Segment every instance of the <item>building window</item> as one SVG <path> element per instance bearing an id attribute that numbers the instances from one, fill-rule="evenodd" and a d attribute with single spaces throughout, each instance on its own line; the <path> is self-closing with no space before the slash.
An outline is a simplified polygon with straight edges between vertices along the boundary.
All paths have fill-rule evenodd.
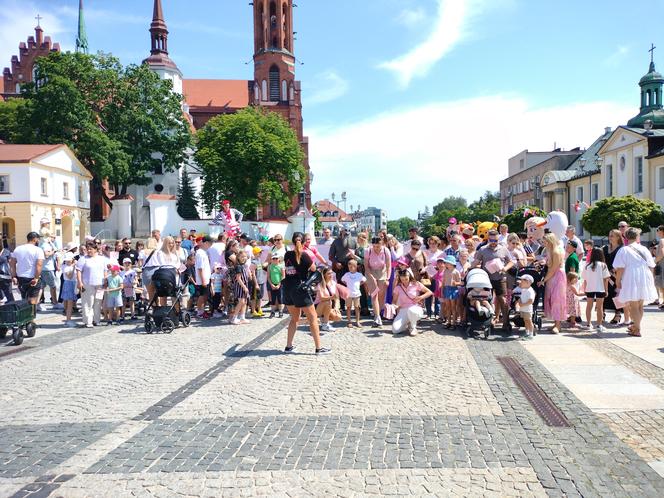
<path id="1" fill-rule="evenodd" d="M 594 182 L 591 186 L 591 203 L 597 201 L 599 198 L 599 184 Z"/>
<path id="2" fill-rule="evenodd" d="M 5 194 L 11 193 L 10 192 L 10 190 L 9 175 L 0 175 L 0 193 Z"/>
<path id="3" fill-rule="evenodd" d="M 580 187 L 577 187 L 577 197 L 576 199 L 577 201 L 582 203 L 584 200 L 583 196 L 584 194 L 584 190 L 582 186 L 578 186 Z"/>
<path id="4" fill-rule="evenodd" d="M 658 169 L 658 177 L 659 189 L 664 189 L 664 167 L 662 167 Z"/>
<path id="5" fill-rule="evenodd" d="M 40 181 L 41 189 L 41 194 L 42 196 L 46 196 L 48 195 L 47 188 L 47 178 L 41 178 L 41 183 Z"/>
<path id="6" fill-rule="evenodd" d="M 634 192 L 639 193 L 643 192 L 643 157 L 635 157 L 635 169 Z"/>
<path id="7" fill-rule="evenodd" d="M 63 184 L 63 199 L 69 199 L 69 183 L 65 182 Z"/>
<path id="8" fill-rule="evenodd" d="M 605 169 L 606 173 L 606 196 L 609 197 L 613 196 L 613 169 L 611 164 L 607 165 Z"/>
<path id="9" fill-rule="evenodd" d="M 269 100 L 272 102 L 279 102 L 280 98 L 280 76 L 278 67 L 274 64 L 269 71 Z"/>
<path id="10" fill-rule="evenodd" d="M 84 189 L 83 191 L 84 187 L 82 182 L 78 184 L 78 201 L 79 203 L 83 202 L 83 198 L 84 194 L 83 195 Z"/>
<path id="11" fill-rule="evenodd" d="M 521 170 L 524 169 L 525 162 L 524 159 L 520 159 L 519 162 L 519 167 Z"/>

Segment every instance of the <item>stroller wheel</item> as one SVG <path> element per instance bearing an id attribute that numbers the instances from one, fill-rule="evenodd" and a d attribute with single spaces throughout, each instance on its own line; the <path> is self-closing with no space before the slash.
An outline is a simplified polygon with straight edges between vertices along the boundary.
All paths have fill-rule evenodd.
<path id="1" fill-rule="evenodd" d="M 190 325 L 191 321 L 191 316 L 189 312 L 185 311 L 180 314 L 180 320 L 182 324 L 183 327 L 187 327 Z"/>
<path id="2" fill-rule="evenodd" d="M 168 319 L 164 319 L 162 322 L 161 327 L 161 331 L 164 333 L 168 334 L 172 333 L 175 327 L 175 325 L 172 320 Z"/>
<path id="3" fill-rule="evenodd" d="M 491 326 L 485 328 L 484 331 L 484 340 L 489 339 L 490 335 L 493 333 L 494 329 L 493 325 L 489 325 Z"/>
<path id="4" fill-rule="evenodd" d="M 539 317 L 537 319 L 537 329 L 541 331 L 542 327 L 542 319 L 543 318 Z"/>
<path id="5" fill-rule="evenodd" d="M 23 337 L 23 333 L 22 329 L 17 327 L 18 328 L 14 328 L 12 333 L 13 339 L 15 345 L 18 346 L 22 344 L 24 339 Z"/>
<path id="6" fill-rule="evenodd" d="M 6 327 L 0 327 L 0 339 L 5 339 L 6 336 L 8 332 L 8 328 Z"/>
<path id="7" fill-rule="evenodd" d="M 153 321 L 150 317 L 146 317 L 144 324 L 145 332 L 149 334 L 153 333 L 154 328 L 154 324 L 155 325 Z"/>
<path id="8" fill-rule="evenodd" d="M 35 336 L 37 328 L 37 326 L 35 322 L 30 322 L 26 324 L 26 332 L 28 337 L 31 338 Z"/>

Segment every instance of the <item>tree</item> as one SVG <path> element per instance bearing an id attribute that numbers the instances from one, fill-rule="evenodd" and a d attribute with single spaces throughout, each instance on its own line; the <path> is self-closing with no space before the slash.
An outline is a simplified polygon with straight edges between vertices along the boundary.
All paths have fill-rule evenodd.
<path id="1" fill-rule="evenodd" d="M 408 230 L 412 227 L 416 226 L 416 221 L 407 217 L 403 217 L 396 220 L 389 220 L 387 223 L 387 229 L 388 233 L 394 235 L 397 240 L 406 240 L 408 237 Z"/>
<path id="2" fill-rule="evenodd" d="M 286 121 L 278 114 L 256 108 L 247 108 L 235 114 L 216 116 L 197 132 L 195 158 L 203 174 L 202 202 L 207 211 L 212 211 L 224 197 L 231 199 L 234 205 L 245 212 L 253 212 L 259 205 L 272 201 L 277 203 L 282 210 L 290 207 L 292 196 L 303 188 L 306 173 L 303 166 L 304 154 L 295 133 Z"/>
<path id="3" fill-rule="evenodd" d="M 452 212 L 456 211 L 463 210 L 468 207 L 466 199 L 462 197 L 458 196 L 449 196 L 444 199 L 438 204 L 434 206 L 433 211 L 433 215 L 437 215 L 441 212 L 445 211 L 448 212 Z"/>
<path id="4" fill-rule="evenodd" d="M 184 220 L 195 220 L 199 219 L 198 209 L 197 211 L 199 201 L 195 191 L 190 177 L 185 166 L 178 186 L 177 199 L 177 212 Z"/>
<path id="5" fill-rule="evenodd" d="M 20 136 L 18 133 L 18 116 L 24 112 L 25 104 L 25 100 L 20 98 L 11 98 L 6 101 L 0 100 L 0 140 L 9 143 L 16 143 L 20 141 Z"/>
<path id="6" fill-rule="evenodd" d="M 611 229 L 615 229 L 620 221 L 626 221 L 630 226 L 637 227 L 645 231 L 664 223 L 664 214 L 658 204 L 648 199 L 640 199 L 629 195 L 621 197 L 610 197 L 598 201 L 584 213 L 581 220 L 583 225 L 591 234 L 599 236 L 606 236 Z"/>
<path id="7" fill-rule="evenodd" d="M 321 214 L 317 207 L 314 205 L 311 210 L 312 214 L 314 217 L 314 230 L 316 234 L 321 233 L 323 229 L 323 225 L 321 221 L 320 222 Z"/>
<path id="8" fill-rule="evenodd" d="M 510 233 L 517 233 L 525 231 L 524 226 L 525 221 L 533 216 L 546 217 L 546 212 L 536 207 L 530 206 L 524 206 L 516 209 L 511 213 L 503 217 L 502 222 L 508 225 Z"/>
<path id="9" fill-rule="evenodd" d="M 500 202 L 500 193 L 496 192 L 486 191 L 479 199 L 468 206 L 469 216 L 469 222 L 473 223 L 477 221 L 483 222 L 486 221 L 494 221 L 500 214 L 501 203 Z"/>
<path id="10" fill-rule="evenodd" d="M 58 53 L 37 59 L 35 82 L 22 86 L 22 92 L 25 102 L 23 111 L 19 114 L 14 132 L 16 140 L 28 143 L 64 143 L 72 149 L 78 158 L 93 174 L 97 182 L 106 178 L 119 194 L 125 194 L 128 185 L 148 184 L 156 168 L 171 172 L 178 167 L 186 157 L 191 140 L 189 126 L 182 112 L 182 96 L 172 92 L 172 82 L 160 79 L 147 65 L 123 67 L 117 58 L 104 54 L 90 55 L 79 53 Z"/>

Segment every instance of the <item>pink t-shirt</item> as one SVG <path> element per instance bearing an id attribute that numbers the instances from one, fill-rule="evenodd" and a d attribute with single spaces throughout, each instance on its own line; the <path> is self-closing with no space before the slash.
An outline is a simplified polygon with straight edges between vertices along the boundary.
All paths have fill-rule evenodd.
<path id="1" fill-rule="evenodd" d="M 425 286 L 419 282 L 412 282 L 404 288 L 400 283 L 394 287 L 393 294 L 393 300 L 398 306 L 403 307 L 418 306 L 420 305 L 413 300 L 423 292 L 427 290 Z"/>
<path id="2" fill-rule="evenodd" d="M 365 263 L 369 269 L 374 270 L 383 270 L 386 266 L 386 262 L 391 262 L 391 257 L 389 252 L 386 248 L 382 248 L 381 252 L 377 253 L 374 252 L 373 248 L 369 248 L 365 253 Z"/>

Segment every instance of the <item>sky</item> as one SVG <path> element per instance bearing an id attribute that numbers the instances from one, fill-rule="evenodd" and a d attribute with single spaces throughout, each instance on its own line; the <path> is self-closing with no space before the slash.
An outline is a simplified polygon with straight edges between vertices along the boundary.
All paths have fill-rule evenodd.
<path id="1" fill-rule="evenodd" d="M 297 0 L 295 14 L 297 78 L 302 81 L 304 126 L 309 139 L 313 201 L 347 192 L 347 208 L 376 206 L 386 210 L 389 218 L 412 216 L 450 195 L 466 197 L 470 203 L 487 190 L 498 190 L 499 181 L 507 175 L 508 158 L 525 149 L 533 151 L 590 146 L 607 125 L 614 128 L 638 113 L 639 99 L 638 79 L 648 71 L 650 43 L 663 47 L 655 50 L 655 62 L 664 70 L 664 41 L 661 28 L 648 20 L 664 13 L 664 0 L 648 2 L 649 13 L 614 0 L 597 2 L 522 0 Z M 162 0 L 169 34 L 169 54 L 188 78 L 251 79 L 253 42 L 252 10 L 248 0 Z M 153 0 L 84 0 L 90 51 L 111 52 L 125 63 L 138 63 L 149 54 L 149 29 Z M 76 33 L 78 0 L 0 0 L 0 67 L 5 67 L 34 27 L 39 13 L 44 31 L 65 49 L 73 49 Z"/>

